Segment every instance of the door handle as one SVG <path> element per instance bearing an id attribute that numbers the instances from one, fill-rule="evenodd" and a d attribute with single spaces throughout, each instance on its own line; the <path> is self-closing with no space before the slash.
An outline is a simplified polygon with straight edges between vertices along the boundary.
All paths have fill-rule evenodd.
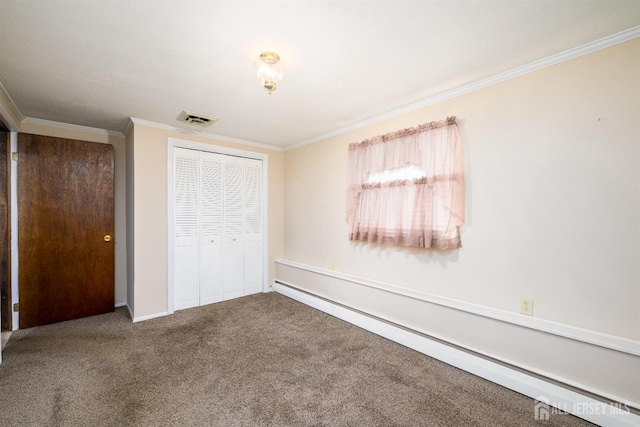
<path id="1" fill-rule="evenodd" d="M 110 242 L 112 240 L 112 236 L 108 234 L 103 237 L 105 238 L 103 238 L 105 242 Z"/>

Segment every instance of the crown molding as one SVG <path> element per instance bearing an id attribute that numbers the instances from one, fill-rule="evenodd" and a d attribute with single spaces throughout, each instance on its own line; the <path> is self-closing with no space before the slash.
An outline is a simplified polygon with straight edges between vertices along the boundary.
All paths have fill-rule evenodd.
<path id="1" fill-rule="evenodd" d="M 285 150 L 281 147 L 230 137 L 207 132 L 192 130 L 181 127 L 174 126 L 145 120 L 131 117 L 131 123 L 148 127 L 166 130 L 183 134 L 187 134 L 225 142 L 265 149 L 281 152 Z M 124 132 L 127 133 L 130 131 L 129 124 Z"/>
<path id="2" fill-rule="evenodd" d="M 133 129 L 134 123 L 132 118 L 130 118 L 130 119 L 127 124 L 127 125 L 124 130 L 124 132 L 123 132 L 125 136 L 128 136 L 129 134 Z"/>
<path id="3" fill-rule="evenodd" d="M 124 134 L 121 132 L 90 127 L 79 125 L 65 123 L 29 117 L 26 117 L 22 122 L 33 124 L 52 127 L 70 130 L 110 136 L 124 138 Z"/>
<path id="4" fill-rule="evenodd" d="M 25 119 L 20 109 L 8 90 L 4 81 L 0 77 L 0 116 L 11 131 L 17 132 L 20 128 L 20 123 Z"/>
<path id="5" fill-rule="evenodd" d="M 640 25 L 614 34 L 533 62 L 459 87 L 373 117 L 356 122 L 351 124 L 294 144 L 284 147 L 284 151 L 292 150 L 339 135 L 373 124 L 386 120 L 435 104 L 466 94 L 527 74 L 603 49 L 640 37 Z"/>

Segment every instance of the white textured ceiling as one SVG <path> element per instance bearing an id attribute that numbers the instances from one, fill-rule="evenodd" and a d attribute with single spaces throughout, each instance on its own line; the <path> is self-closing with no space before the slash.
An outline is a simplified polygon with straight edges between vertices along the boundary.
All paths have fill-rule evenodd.
<path id="1" fill-rule="evenodd" d="M 178 127 L 177 116 L 184 110 L 220 118 L 207 132 L 238 139 L 279 146 L 300 143 L 470 83 L 640 25 L 640 0 L 341 0 L 288 1 L 208 0 L 0 0 L 0 77 L 23 116 L 123 132 L 131 117 Z M 278 51 L 284 64 L 284 79 L 272 96 L 265 93 L 255 76 L 255 63 L 261 51 Z"/>

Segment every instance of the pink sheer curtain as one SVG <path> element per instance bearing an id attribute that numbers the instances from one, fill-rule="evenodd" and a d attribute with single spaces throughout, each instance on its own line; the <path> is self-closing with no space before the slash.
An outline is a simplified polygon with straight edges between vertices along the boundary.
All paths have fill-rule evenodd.
<path id="1" fill-rule="evenodd" d="M 451 249 L 461 247 L 459 228 L 464 222 L 464 172 L 461 146 L 455 117 L 449 117 L 444 121 L 428 123 L 380 136 L 349 146 L 347 182 L 347 218 L 350 240 L 373 242 L 392 245 L 444 249 Z M 399 180 L 387 182 L 366 182 L 371 175 L 382 171 L 400 169 L 414 164 L 423 171 L 424 177 L 411 180 Z"/>

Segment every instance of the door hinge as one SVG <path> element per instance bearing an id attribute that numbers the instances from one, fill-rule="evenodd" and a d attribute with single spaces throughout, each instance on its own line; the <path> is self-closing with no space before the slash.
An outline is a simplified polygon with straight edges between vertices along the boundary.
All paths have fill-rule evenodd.
<path id="1" fill-rule="evenodd" d="M 19 312 L 19 303 L 15 303 L 14 305 L 13 303 L 13 311 L 15 312 Z"/>
<path id="2" fill-rule="evenodd" d="M 12 152 L 11 154 L 11 158 L 13 161 L 17 161 L 18 159 L 18 153 L 16 152 Z"/>

